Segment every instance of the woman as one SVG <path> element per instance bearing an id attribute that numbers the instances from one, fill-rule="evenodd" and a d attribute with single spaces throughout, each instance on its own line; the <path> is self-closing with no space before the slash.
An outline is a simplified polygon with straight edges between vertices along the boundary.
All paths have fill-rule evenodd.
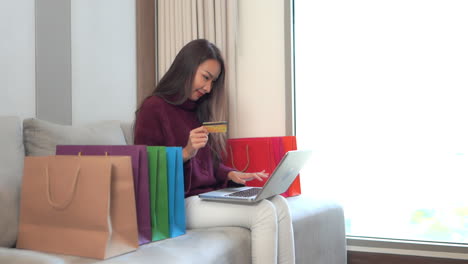
<path id="1" fill-rule="evenodd" d="M 197 194 L 226 187 L 229 181 L 240 184 L 253 179 L 261 180 L 269 176 L 263 172 L 243 173 L 221 164 L 221 155 L 225 149 L 226 138 L 217 134 L 210 135 L 201 122 L 226 120 L 226 104 L 223 99 L 225 94 L 225 71 L 224 62 L 219 50 L 215 45 L 202 38 L 190 42 L 180 50 L 170 68 L 157 85 L 152 95 L 146 98 L 137 112 L 135 126 L 135 144 L 163 146 L 181 146 L 184 160 L 186 219 L 187 229 L 221 226 L 239 226 L 251 229 L 252 249 L 252 263 L 294 263 L 294 244 L 290 212 L 286 200 L 281 196 L 276 196 L 253 205 L 207 202 L 199 199 Z"/>

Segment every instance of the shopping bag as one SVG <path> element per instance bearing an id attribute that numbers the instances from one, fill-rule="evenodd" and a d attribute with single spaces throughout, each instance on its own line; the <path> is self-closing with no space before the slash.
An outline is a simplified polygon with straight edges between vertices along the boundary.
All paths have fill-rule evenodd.
<path id="1" fill-rule="evenodd" d="M 170 237 L 174 237 L 182 235 L 186 233 L 185 212 L 184 187 L 184 173 L 182 151 L 182 147 L 166 147 L 167 161 L 168 194 L 169 224 L 169 233 Z"/>
<path id="2" fill-rule="evenodd" d="M 38 156 L 25 158 L 22 185 L 20 207 L 20 216 L 17 248 L 102 259 L 133 251 L 138 247 L 138 237 L 131 162 L 130 157 L 68 156 Z"/>
<path id="3" fill-rule="evenodd" d="M 56 155 L 98 155 L 121 156 L 131 156 L 135 196 L 139 239 L 139 245 L 144 244 L 152 241 L 151 225 L 150 220 L 149 182 L 148 169 L 148 163 L 146 146 L 140 145 L 58 145 L 56 148 Z"/>
<path id="4" fill-rule="evenodd" d="M 224 160 L 224 164 L 242 172 L 259 172 L 265 170 L 266 173 L 271 174 L 279 163 L 287 151 L 297 149 L 296 140 L 296 136 L 286 136 L 282 137 L 267 137 L 245 138 L 228 139 L 227 144 L 227 154 Z M 285 197 L 295 196 L 301 194 L 300 185 L 300 177 L 298 175 L 291 186 L 282 195 Z M 265 184 L 266 180 L 260 181 L 255 179 L 246 182 L 246 186 L 261 187 Z"/>
<path id="5" fill-rule="evenodd" d="M 152 235 L 152 240 L 155 241 L 165 239 L 170 237 L 169 224 L 169 214 L 168 193 L 167 170 L 167 162 L 166 147 L 160 146 L 147 146 L 148 156 L 148 162 L 150 190 L 150 208 Z"/>
<path id="6" fill-rule="evenodd" d="M 265 170 L 266 173 L 271 173 L 275 167 L 275 157 L 273 154 L 273 148 L 271 138 L 246 138 L 228 139 L 227 144 L 227 156 L 224 160 L 224 164 L 237 170 L 243 172 L 259 172 Z M 248 186 L 263 186 L 263 182 L 256 180 L 248 181 Z"/>
<path id="7" fill-rule="evenodd" d="M 284 136 L 282 138 L 284 155 L 287 151 L 293 150 L 297 150 L 297 144 L 296 137 L 294 136 Z M 298 175 L 290 186 L 286 192 L 286 197 L 289 196 L 296 196 L 301 194 L 301 192 L 300 175 Z"/>

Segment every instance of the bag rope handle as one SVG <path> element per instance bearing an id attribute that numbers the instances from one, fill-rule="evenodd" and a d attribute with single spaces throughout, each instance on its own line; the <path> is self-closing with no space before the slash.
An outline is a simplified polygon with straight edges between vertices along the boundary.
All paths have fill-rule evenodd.
<path id="1" fill-rule="evenodd" d="M 247 170 L 250 164 L 249 149 L 249 145 L 246 145 L 246 153 L 247 163 L 243 170 L 238 170 L 234 164 L 234 159 L 233 155 L 232 146 L 229 146 L 230 151 L 231 159 L 232 168 L 236 169 L 237 171 L 244 172 Z"/>
<path id="2" fill-rule="evenodd" d="M 69 206 L 75 195 L 76 189 L 77 184 L 80 171 L 80 167 L 78 167 L 78 168 L 75 175 L 72 186 L 72 190 L 71 194 L 62 204 L 56 203 L 51 199 L 50 186 L 49 173 L 48 166 L 45 167 L 46 179 L 46 191 L 48 202 L 50 205 L 56 209 L 61 210 L 65 209 Z"/>

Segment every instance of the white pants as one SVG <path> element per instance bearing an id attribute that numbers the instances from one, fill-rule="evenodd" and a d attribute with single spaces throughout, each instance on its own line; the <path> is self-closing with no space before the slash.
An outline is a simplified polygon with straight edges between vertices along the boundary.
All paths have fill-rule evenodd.
<path id="1" fill-rule="evenodd" d="M 237 226 L 247 228 L 251 230 L 252 262 L 254 264 L 267 263 L 265 264 L 284 263 L 294 264 L 295 260 L 293 232 L 290 211 L 286 199 L 280 195 L 267 199 L 255 204 L 239 204 L 208 201 L 201 200 L 198 196 L 189 197 L 185 199 L 186 215 L 186 224 L 188 229 L 212 227 L 233 226 Z"/>

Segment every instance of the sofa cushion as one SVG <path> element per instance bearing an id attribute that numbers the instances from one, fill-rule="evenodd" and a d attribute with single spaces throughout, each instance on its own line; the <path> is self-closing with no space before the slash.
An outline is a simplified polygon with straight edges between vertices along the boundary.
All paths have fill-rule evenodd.
<path id="1" fill-rule="evenodd" d="M 17 117 L 0 116 L 0 191 L 0 247 L 10 247 L 14 245 L 17 235 L 17 231 L 19 208 L 19 193 L 22 176 L 24 154 L 24 150 L 22 137 L 21 120 Z"/>
<path id="2" fill-rule="evenodd" d="M 54 254 L 49 254 L 35 251 L 18 249 L 4 249 L 0 248 L 0 263 L 19 264 L 35 264 L 52 263 L 75 264 L 151 264 L 155 263 L 162 264 L 190 264 L 194 263 L 215 264 L 241 264 L 250 263 L 251 257 L 250 230 L 238 227 L 218 227 L 216 228 L 196 229 L 188 230 L 186 234 L 175 238 L 167 239 L 143 245 L 133 252 L 101 261 L 94 259 L 73 256 Z"/>
<path id="3" fill-rule="evenodd" d="M 34 118 L 33 118 L 23 120 L 24 143 L 27 156 L 39 156 L 54 155 L 55 151 L 56 145 L 126 145 L 126 141 L 120 125 L 120 121 L 103 121 L 83 126 L 60 125 Z"/>

